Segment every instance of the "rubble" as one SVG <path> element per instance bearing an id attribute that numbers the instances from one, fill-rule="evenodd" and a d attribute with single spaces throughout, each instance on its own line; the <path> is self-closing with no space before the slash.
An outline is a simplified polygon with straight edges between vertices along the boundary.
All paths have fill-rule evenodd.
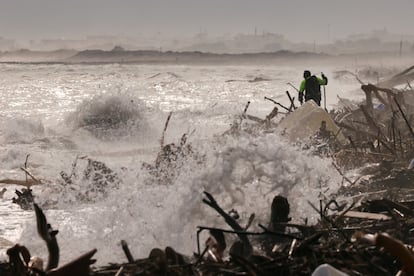
<path id="1" fill-rule="evenodd" d="M 280 123 L 277 128 L 290 140 L 293 141 L 299 140 L 300 141 L 307 139 L 311 136 L 317 133 L 321 126 L 323 121 L 325 125 L 325 131 L 332 133 L 340 143 L 344 144 L 347 140 L 344 135 L 340 131 L 340 129 L 335 123 L 328 113 L 326 113 L 324 109 L 317 106 L 315 102 L 311 101 L 307 101 L 304 105 L 297 109 L 293 112 L 287 115 Z"/>

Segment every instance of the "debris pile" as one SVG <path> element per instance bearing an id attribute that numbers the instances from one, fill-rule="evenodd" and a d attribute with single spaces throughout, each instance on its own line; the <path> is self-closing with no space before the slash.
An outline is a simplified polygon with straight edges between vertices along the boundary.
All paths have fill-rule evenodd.
<path id="1" fill-rule="evenodd" d="M 186 256 L 177 252 L 169 246 L 164 249 L 154 248 L 147 258 L 137 260 L 133 258 L 125 241 L 120 242 L 128 262 L 121 264 L 113 264 L 98 268 L 89 266 L 95 262 L 92 258 L 97 249 L 91 250 L 65 265 L 59 267 L 59 246 L 56 238 L 58 231 L 52 229 L 40 207 L 34 203 L 39 236 L 46 242 L 49 254 L 48 261 L 44 269 L 42 258 L 31 256 L 29 251 L 23 246 L 18 244 L 8 249 L 9 262 L 0 264 L 0 275 L 121 275 L 309 275 L 321 265 L 327 264 L 348 275 L 395 275 L 401 270 L 413 276 L 414 270 L 414 254 L 410 245 L 414 244 L 414 236 L 412 232 L 414 225 L 414 202 L 394 202 L 386 199 L 363 202 L 357 209 L 354 204 L 340 204 L 333 200 L 320 204 L 319 209 L 310 203 L 311 208 L 320 214 L 320 221 L 315 225 L 289 223 L 289 202 L 283 196 L 275 196 L 271 208 L 270 222 L 268 228 L 260 224 L 261 232 L 253 232 L 248 230 L 254 221 L 254 213 L 250 218 L 246 226 L 242 227 L 236 218 L 235 211 L 225 212 L 211 194 L 205 192 L 204 203 L 214 209 L 226 222 L 230 229 L 200 226 L 197 231 L 198 251 L 192 256 Z M 208 231 L 210 235 L 202 246 L 199 239 L 201 231 Z M 238 237 L 228 249 L 229 234 Z"/>
<path id="2" fill-rule="evenodd" d="M 233 130 L 250 132 L 257 132 L 259 125 L 271 131 L 277 131 L 282 135 L 293 141 L 299 141 L 303 149 L 310 149 L 316 154 L 331 158 L 333 164 L 346 182 L 340 192 L 349 196 L 357 196 L 362 193 L 366 193 L 368 199 L 372 196 L 380 198 L 387 194 L 387 196 L 400 195 L 403 190 L 405 195 L 409 194 L 407 190 L 412 191 L 412 186 L 414 162 L 414 130 L 412 126 L 414 121 L 414 90 L 410 83 L 414 80 L 414 65 L 395 75 L 376 84 L 364 83 L 358 76 L 354 75 L 361 84 L 361 88 L 365 95 L 365 102 L 358 103 L 340 97 L 338 108 L 327 113 L 310 101 L 298 108 L 294 104 L 294 98 L 287 92 L 291 105 L 287 107 L 270 98 L 264 97 L 285 110 L 287 115 L 276 124 L 272 123 L 263 124 L 264 120 L 246 114 L 247 105 L 242 117 L 248 119 L 257 126 L 243 129 L 239 126 Z M 352 170 L 357 170 L 356 177 L 348 177 L 345 172 Z M 393 193 L 389 193 L 390 189 L 394 189 Z M 275 116 L 282 113 L 277 111 Z"/>
<path id="3" fill-rule="evenodd" d="M 366 98 L 365 103 L 357 104 L 341 99 L 343 109 L 335 114 L 333 114 L 336 123 L 343 131 L 349 142 L 349 147 L 342 150 L 347 152 L 348 158 L 340 158 L 346 167 L 357 166 L 361 164 L 349 161 L 363 155 L 372 161 L 391 160 L 395 163 L 402 162 L 406 165 L 414 156 L 413 140 L 414 136 L 412 125 L 414 118 L 414 91 L 410 84 L 414 77 L 413 66 L 385 81 L 375 84 L 366 84 L 361 81 L 361 88 L 365 94 Z"/>
<path id="4" fill-rule="evenodd" d="M 414 132 L 412 127 L 414 120 L 414 90 L 410 83 L 414 78 L 414 65 L 388 79 L 375 84 L 365 83 L 359 79 L 362 90 L 365 94 L 365 102 L 356 104 L 341 98 L 342 110 L 333 111 L 331 115 L 349 142 L 331 153 L 335 163 L 341 171 L 356 169 L 360 170 L 360 176 L 356 180 L 348 181 L 349 185 L 339 191 L 346 195 L 355 197 L 362 196 L 369 198 L 381 198 L 385 196 L 392 199 L 401 199 L 402 194 L 406 200 L 413 200 L 410 196 L 413 186 L 414 174 L 412 168 L 414 153 Z"/>
<path id="5" fill-rule="evenodd" d="M 320 210 L 313 206 L 320 214 L 321 218 L 318 224 L 310 226 L 288 223 L 287 202 L 277 195 L 272 206 L 272 214 L 269 228 L 262 226 L 263 232 L 247 232 L 248 226 L 243 228 L 228 214 L 223 211 L 211 195 L 206 193 L 205 203 L 215 209 L 225 220 L 232 230 L 207 227 L 199 227 L 198 234 L 203 230 L 209 230 L 210 236 L 205 243 L 205 247 L 189 259 L 168 247 L 164 250 L 154 248 L 148 258 L 120 265 L 113 265 L 93 271 L 92 275 L 114 275 L 120 271 L 125 275 L 191 275 L 310 275 L 319 266 L 326 263 L 349 275 L 394 275 L 403 269 L 410 275 L 414 273 L 413 267 L 414 255 L 410 248 L 404 244 L 414 244 L 414 237 L 411 233 L 414 219 L 413 202 L 398 203 L 387 200 L 380 200 L 365 202 L 357 208 L 352 204 L 346 208 L 331 200 Z M 225 236 L 230 233 L 239 237 L 229 250 L 226 250 Z M 329 211 L 333 205 L 336 212 Z"/>

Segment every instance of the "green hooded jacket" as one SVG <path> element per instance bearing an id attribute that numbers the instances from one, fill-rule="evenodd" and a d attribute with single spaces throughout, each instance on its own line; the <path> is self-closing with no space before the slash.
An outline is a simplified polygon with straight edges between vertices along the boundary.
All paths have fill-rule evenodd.
<path id="1" fill-rule="evenodd" d="M 311 76 L 307 78 L 302 81 L 300 85 L 299 92 L 299 93 L 303 93 L 305 89 L 306 85 L 306 80 L 310 78 L 311 78 Z M 318 77 L 316 77 L 316 78 L 320 85 L 327 85 L 327 79 L 322 79 Z"/>

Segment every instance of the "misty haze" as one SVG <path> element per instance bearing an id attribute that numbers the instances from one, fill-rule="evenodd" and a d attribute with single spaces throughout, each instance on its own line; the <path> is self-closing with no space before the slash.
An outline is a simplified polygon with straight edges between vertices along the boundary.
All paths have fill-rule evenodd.
<path id="1" fill-rule="evenodd" d="M 0 51 L 15 51 L 21 49 L 48 51 L 97 49 L 110 50 L 117 46 L 127 50 L 196 51 L 216 53 L 244 53 L 273 52 L 283 50 L 317 52 L 336 54 L 364 52 L 398 52 L 402 42 L 402 52 L 409 53 L 413 51 L 414 36 L 410 11 L 414 8 L 414 4 L 407 0 L 392 4 L 387 0 L 351 1 L 331 1 L 325 0 L 303 1 L 260 1 L 256 3 L 247 0 L 215 1 L 201 1 L 179 0 L 167 2 L 159 1 L 124 1 L 118 2 L 107 0 L 71 1 L 67 3 L 63 1 L 42 0 L 36 1 L 2 1 L 2 8 L 0 12 Z"/>
<path id="2" fill-rule="evenodd" d="M 0 275 L 340 275 L 414 275 L 413 231 L 414 183 L 414 60 L 413 1 L 364 0 L 262 1 L 232 0 L 151 0 L 72 0 L 0 1 L 0 251 Z"/>

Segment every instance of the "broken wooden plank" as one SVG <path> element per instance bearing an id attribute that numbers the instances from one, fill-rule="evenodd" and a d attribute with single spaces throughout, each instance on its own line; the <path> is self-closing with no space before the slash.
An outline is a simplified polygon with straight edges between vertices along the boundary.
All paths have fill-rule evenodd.
<path id="1" fill-rule="evenodd" d="M 349 211 L 344 214 L 343 213 L 343 217 L 357 218 L 363 219 L 380 220 L 389 220 L 392 218 L 388 216 L 383 214 L 373 213 L 364 212 L 354 211 Z"/>
<path id="2" fill-rule="evenodd" d="M 27 181 L 23 180 L 11 179 L 5 178 L 7 179 L 0 179 L 0 183 L 5 184 L 11 184 L 24 186 L 29 188 L 30 187 L 34 185 L 37 185 L 41 184 L 41 183 L 32 179 L 28 179 Z"/>

